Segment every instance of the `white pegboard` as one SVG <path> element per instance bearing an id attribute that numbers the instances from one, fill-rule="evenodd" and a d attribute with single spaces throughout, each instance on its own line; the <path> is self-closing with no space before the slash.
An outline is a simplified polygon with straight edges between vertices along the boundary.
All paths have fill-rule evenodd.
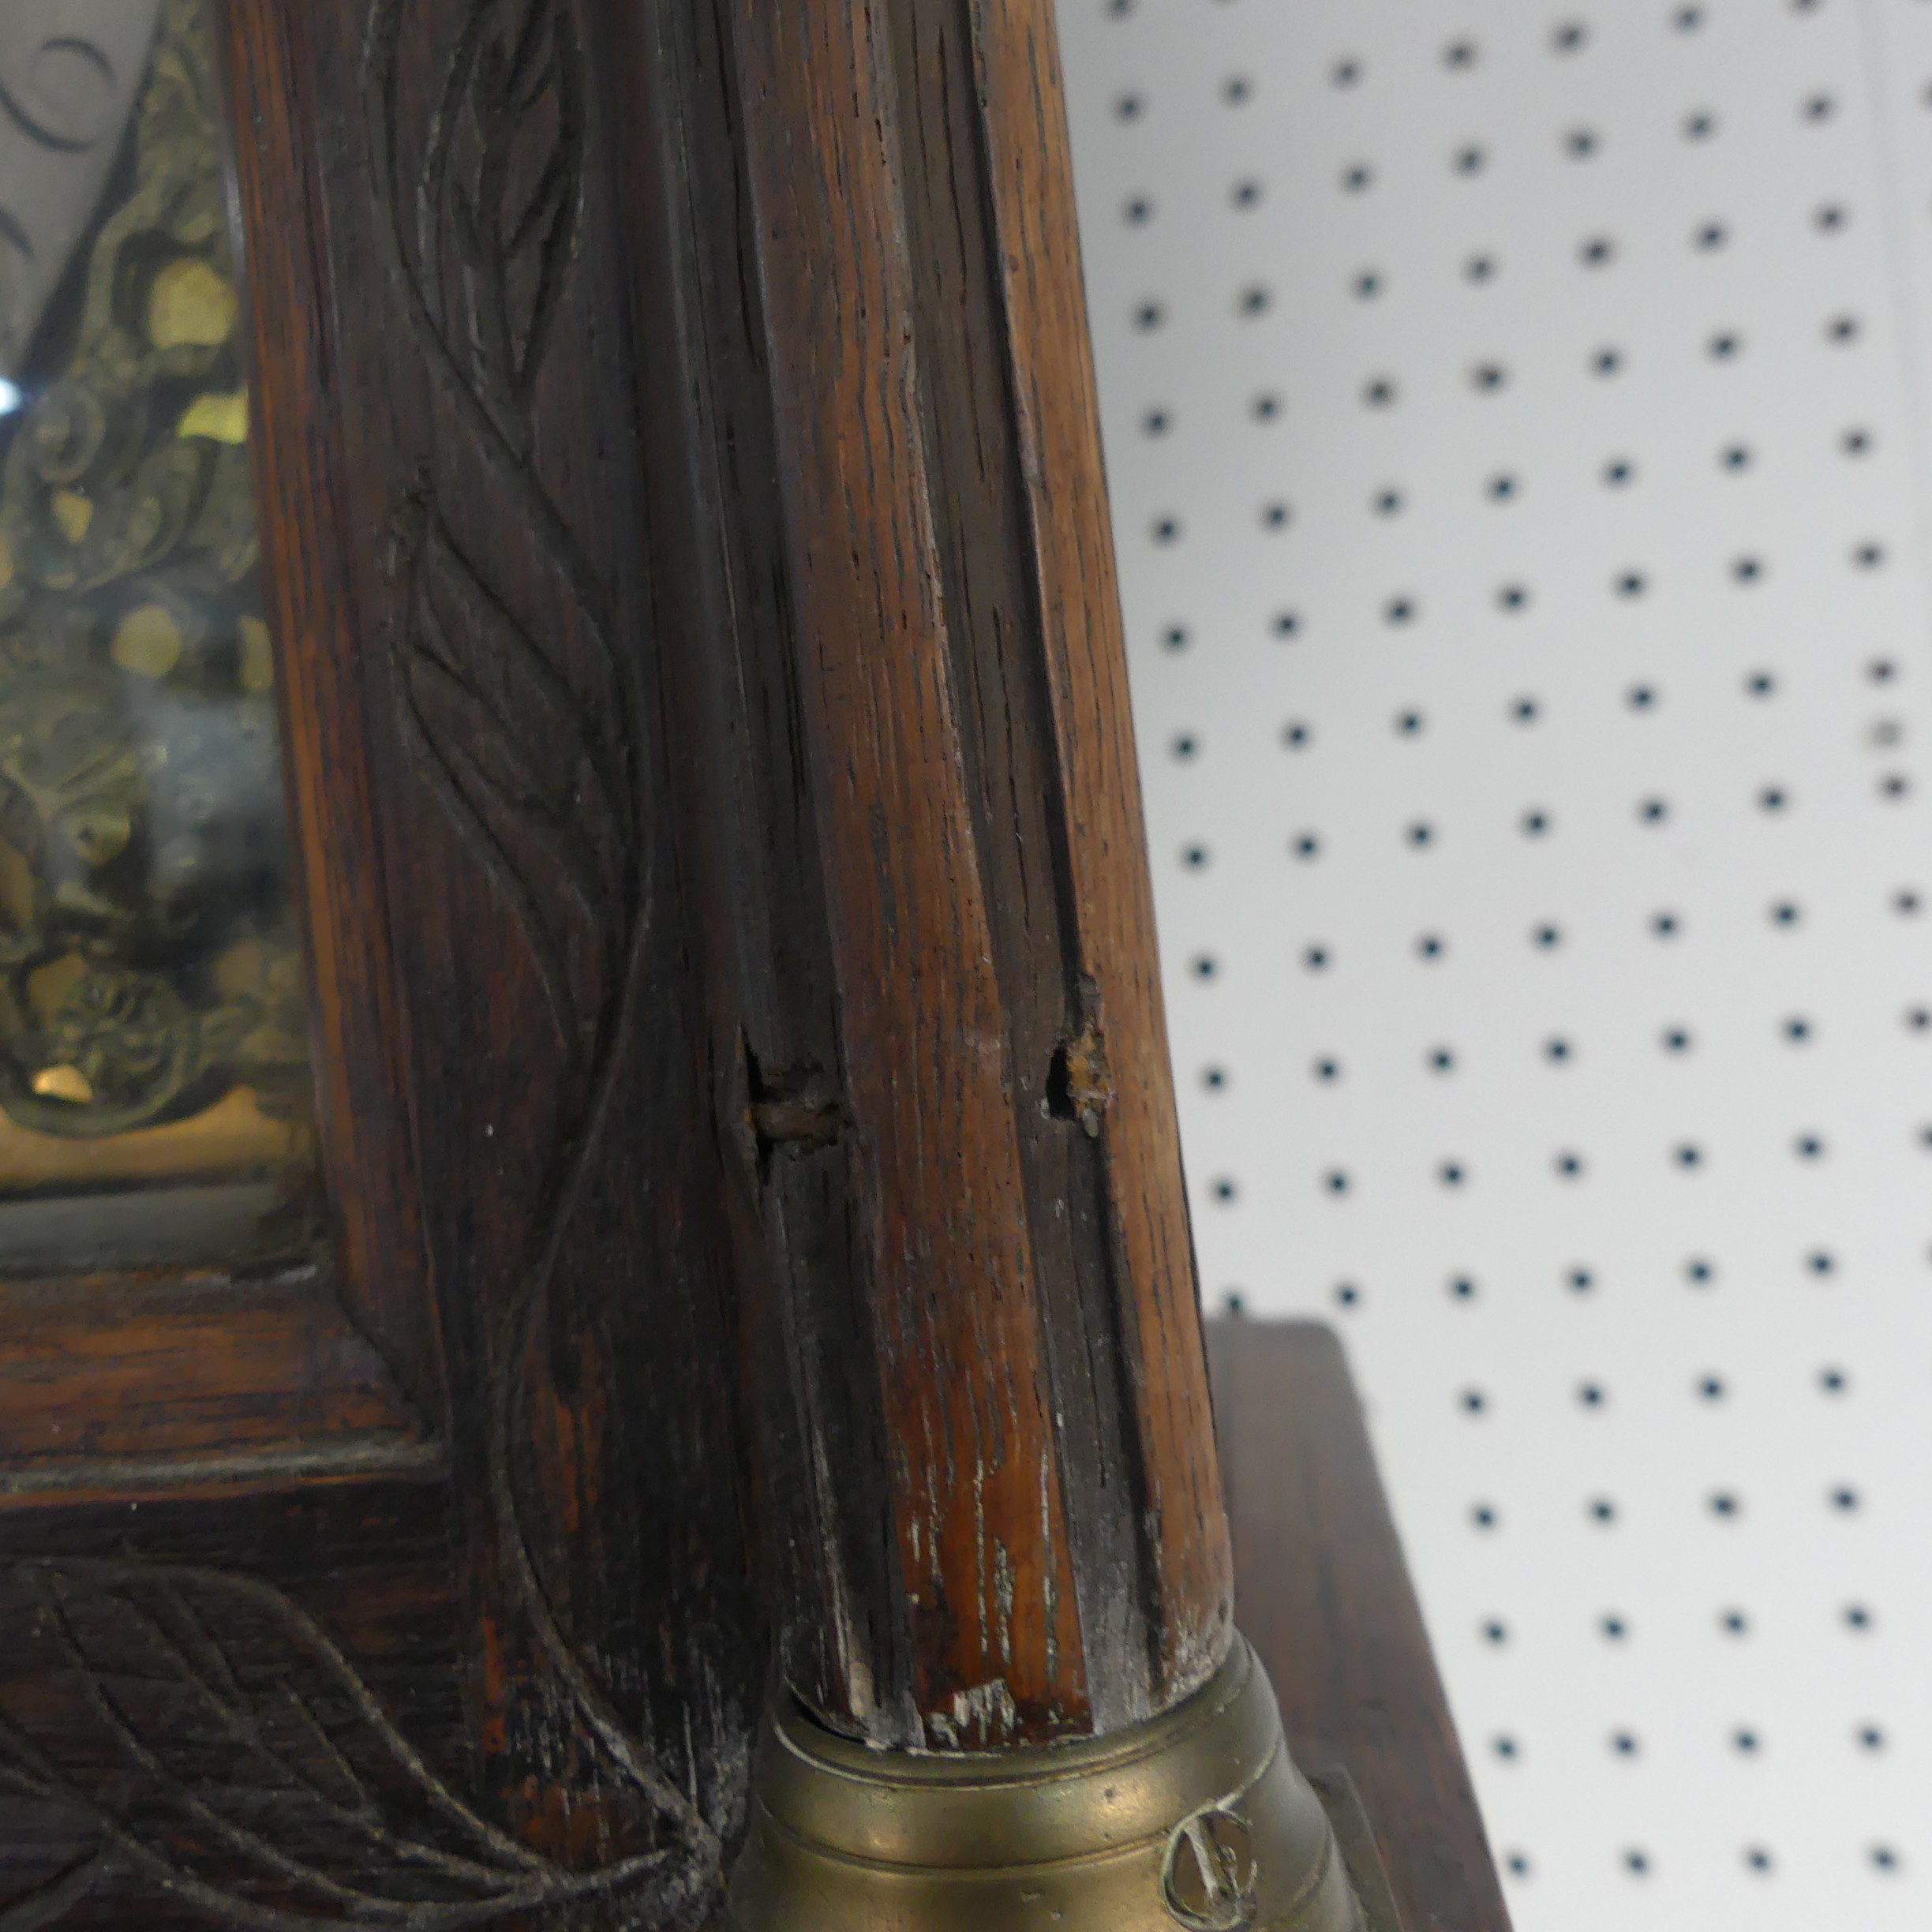
<path id="1" fill-rule="evenodd" d="M 1931 725 L 1932 7 L 1923 0 L 1061 0 L 1061 24 L 1186 1148 L 1207 1291 L 1336 1321 L 1352 1355 L 1521 1932 L 1932 1926 L 1932 840 L 1919 750 Z"/>

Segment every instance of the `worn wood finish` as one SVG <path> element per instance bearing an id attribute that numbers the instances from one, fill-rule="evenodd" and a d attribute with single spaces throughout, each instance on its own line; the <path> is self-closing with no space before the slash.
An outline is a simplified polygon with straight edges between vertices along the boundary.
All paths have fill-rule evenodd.
<path id="1" fill-rule="evenodd" d="M 1290 1746 L 1297 1763 L 1315 1777 L 1339 1764 L 1353 1780 L 1375 1832 L 1406 1932 L 1508 1932 L 1509 1921 L 1466 1769 L 1341 1349 L 1331 1331 L 1316 1324 L 1258 1322 L 1234 1316 L 1209 1324 L 1210 1349 L 1236 1564 L 1236 1601 L 1242 1628 L 1263 1657 L 1279 1696 Z"/>
<path id="2" fill-rule="evenodd" d="M 1074 224 L 1071 155 L 1051 6 L 1038 0 L 976 0 L 972 9 L 998 275 L 1005 304 L 1013 417 L 1030 536 L 1064 831 L 1074 959 L 1084 1020 L 1100 1035 L 1114 1089 L 1103 1116 L 1108 1217 L 1144 1436 L 1144 1479 L 1158 1588 L 1166 1601 L 1171 1672 L 1189 1643 L 1219 1646 L 1229 1564 L 1214 1462 L 1202 1425 L 1206 1388 L 1193 1249 L 1184 1192 L 1118 584 L 1103 477 L 1095 385 Z"/>
<path id="3" fill-rule="evenodd" d="M 913 1672 L 908 1687 L 849 1680 L 840 1717 L 886 1728 L 893 1742 L 1000 1743 L 1085 1724 L 1091 1701 L 1045 1378 L 1039 1288 L 1009 1076 L 1009 1039 L 963 748 L 918 369 L 914 277 L 892 159 L 878 138 L 898 121 L 880 16 L 857 9 L 771 9 L 740 15 L 740 47 L 757 76 L 750 123 L 811 127 L 815 152 L 752 152 L 792 545 L 805 703 L 822 834 L 856 1182 L 867 1230 L 877 1372 L 896 1457 L 891 1497 Z"/>
<path id="4" fill-rule="evenodd" d="M 788 1385 L 765 1458 L 789 1590 L 784 1641 L 791 1682 L 827 1719 L 885 1743 L 979 1747 L 1109 1730 L 1163 1707 L 1204 1677 L 1227 1643 L 1228 1580 L 1164 1036 L 1050 11 L 1039 5 L 749 6 L 709 54 L 667 29 L 683 74 L 706 73 L 743 148 L 743 181 L 687 114 L 662 162 L 683 204 L 735 224 L 735 251 L 696 249 L 680 331 L 693 388 L 711 405 L 695 453 L 737 522 L 772 509 L 769 485 L 739 450 L 772 447 L 784 545 L 763 577 L 743 554 L 720 558 L 713 608 L 730 614 L 736 671 L 705 694 L 735 811 L 810 815 L 805 892 L 818 906 L 776 946 L 756 903 L 735 934 L 758 1204 L 774 1282 L 764 1359 Z M 781 570 L 776 609 L 733 593 Z M 751 825 L 739 849 L 792 837 Z"/>
<path id="5" fill-rule="evenodd" d="M 726 1186 L 740 1280 L 750 1291 L 743 1346 L 766 1571 L 775 1593 L 784 1676 L 842 1709 L 848 1684 L 904 1687 L 912 1671 L 894 1522 L 882 1489 L 891 1452 L 871 1337 L 863 1226 L 857 1215 L 839 1074 L 839 1028 L 818 830 L 811 807 L 780 478 L 727 0 L 702 6 L 657 0 L 612 8 L 611 118 L 625 141 L 635 331 L 656 348 L 645 365 L 650 521 L 664 552 L 682 563 L 657 576 L 657 609 L 679 710 L 672 747 L 696 807 L 686 820 L 706 882 L 706 989 L 719 1118 L 736 1156 Z M 830 1605 L 833 1621 L 817 1622 L 803 1608 Z M 613 77 L 642 76 L 641 92 Z"/>

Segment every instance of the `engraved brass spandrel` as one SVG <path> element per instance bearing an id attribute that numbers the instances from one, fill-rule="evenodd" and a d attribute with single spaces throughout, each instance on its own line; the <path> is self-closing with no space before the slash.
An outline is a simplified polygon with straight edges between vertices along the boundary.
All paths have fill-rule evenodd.
<path id="1" fill-rule="evenodd" d="M 209 1193 L 212 1241 L 233 1249 L 268 1208 L 284 1241 L 312 1164 L 305 1022 L 250 477 L 247 392 L 236 338 L 242 305 L 230 231 L 207 0 L 66 0 L 37 48 L 33 0 L 0 32 L 0 105 L 48 71 L 68 90 L 51 108 L 0 114 L 0 256 L 13 261 L 1 331 L 0 500 L 0 1271 L 17 1264 L 25 1204 L 56 1194 L 198 1185 Z M 140 1259 L 141 1215 L 124 1200 L 100 1217 Z M 99 117 L 120 102 L 119 121 L 70 137 L 53 110 Z"/>

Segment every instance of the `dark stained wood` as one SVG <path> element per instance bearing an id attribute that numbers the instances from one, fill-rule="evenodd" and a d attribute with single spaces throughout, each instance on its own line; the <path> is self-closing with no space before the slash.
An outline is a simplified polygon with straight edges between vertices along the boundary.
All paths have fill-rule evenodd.
<path id="1" fill-rule="evenodd" d="M 427 1266 L 408 1107 L 407 1040 L 390 921 L 362 680 L 328 676 L 325 667 L 358 658 L 365 639 L 350 589 L 349 551 L 361 537 L 344 498 L 339 443 L 350 401 L 336 376 L 328 341 L 333 264 L 310 179 L 314 129 L 305 122 L 300 36 L 239 6 L 230 8 L 220 45 L 229 64 L 227 91 L 240 110 L 231 137 L 243 236 L 244 294 L 250 332 L 252 447 L 271 627 L 282 659 L 277 684 L 285 784 L 306 930 L 316 1100 L 328 1195 L 329 1245 L 344 1299 L 419 1405 L 440 1417 L 444 1395 L 440 1331 Z"/>
<path id="2" fill-rule="evenodd" d="M 440 1461 L 440 1455 L 378 1354 L 348 1320 L 325 1275 L 310 1264 L 238 1281 L 224 1272 L 0 1284 L 0 1505 L 83 1492 L 140 1493 L 190 1481 L 272 1481 L 291 1471 Z"/>
<path id="3" fill-rule="evenodd" d="M 686 820 L 707 884 L 705 987 L 720 1118 L 736 1156 L 726 1190 L 747 1311 L 743 1343 L 766 1569 L 776 1599 L 782 1675 L 827 1708 L 845 1709 L 856 1677 L 891 1690 L 911 1681 L 898 1541 L 884 1485 L 891 1455 L 871 1335 L 866 1248 L 839 1086 L 840 1028 L 818 828 L 811 807 L 783 500 L 728 0 L 698 7 L 668 1 L 605 10 L 620 57 L 605 72 L 646 77 L 643 92 L 612 90 L 612 118 L 626 145 L 635 332 L 655 346 L 644 368 L 650 520 L 664 550 L 682 561 L 655 580 L 681 728 L 671 734 L 698 807 Z M 784 1112 L 816 1119 L 816 1131 L 773 1134 Z M 834 1604 L 840 1615 L 826 1623 L 802 1608 Z"/>
<path id="4" fill-rule="evenodd" d="M 1339 1341 L 1323 1325 L 1226 1318 L 1209 1324 L 1210 1350 L 1235 1559 L 1237 1614 L 1275 1682 L 1292 1754 L 1312 1776 L 1339 1764 L 1354 1781 L 1376 1837 L 1406 1932 L 1508 1932 L 1509 1922 L 1471 1786 Z"/>
<path id="5" fill-rule="evenodd" d="M 312 956 L 328 1206 L 309 1291 L 208 1275 L 118 1286 L 59 1324 L 51 1288 L 0 1372 L 0 1431 L 13 1425 L 6 1391 L 61 1381 L 56 1416 L 89 1414 L 101 1454 L 58 1496 L 44 1443 L 14 1432 L 35 1506 L 0 1513 L 0 1634 L 24 1661 L 0 1687 L 0 1859 L 106 1845 L 119 1874 L 49 1873 L 97 1923 L 260 1924 L 269 1908 L 328 1923 L 389 1923 L 414 1902 L 422 1922 L 691 1926 L 708 1910 L 740 1818 L 767 1649 L 751 1574 L 724 1161 L 715 1105 L 739 1062 L 705 1024 L 687 818 L 666 739 L 661 557 L 647 529 L 644 346 L 626 327 L 631 266 L 616 207 L 625 75 L 611 59 L 612 7 L 578 0 L 219 0 L 249 276 L 258 484 Z M 372 1472 L 304 1461 L 319 1435 L 358 1449 L 379 1436 L 415 1473 L 406 1523 L 353 1516 Z M 147 1398 L 171 1370 L 180 1398 L 164 1410 Z"/>
<path id="6" fill-rule="evenodd" d="M 304 830 L 308 877 L 374 873 L 395 969 L 387 1000 L 356 1013 L 395 1084 L 350 1098 L 358 1117 L 385 1107 L 405 1125 L 447 1383 L 452 1506 L 462 1527 L 470 1691 L 483 1792 L 550 1855 L 606 1864 L 659 1839 L 691 1853 L 677 1884 L 710 1883 L 743 1800 L 743 1742 L 762 1679 L 762 1638 L 747 1567 L 728 1252 L 679 823 L 685 808 L 668 781 L 637 410 L 642 346 L 621 327 L 627 266 L 614 223 L 615 137 L 589 9 L 556 0 L 377 0 L 295 12 L 263 0 L 229 0 L 238 122 L 268 126 L 237 150 L 246 207 L 283 240 L 250 242 L 266 438 L 294 454 L 263 492 L 277 541 L 282 619 L 326 774 Z M 299 357 L 287 360 L 279 318 L 309 302 L 318 315 Z"/>
<path id="7" fill-rule="evenodd" d="M 882 130 L 897 129 L 883 13 L 779 6 L 740 14 L 740 53 L 752 70 L 751 129 L 811 129 L 810 159 L 789 140 L 773 155 L 754 133 L 752 157 L 787 496 L 805 706 L 826 867 L 844 1051 L 843 1100 L 856 1141 L 855 1180 L 870 1251 L 872 1332 L 888 1437 L 898 1450 L 889 1481 L 913 1668 L 908 1711 L 890 1687 L 848 1680 L 836 1717 L 884 1729 L 894 1742 L 1003 1743 L 1088 1726 L 1092 1702 L 1045 1382 L 1036 1256 L 1033 1254 L 1009 1070 L 1009 1045 L 962 748 L 914 328 L 915 270 Z"/>
<path id="8" fill-rule="evenodd" d="M 712 608 L 731 612 L 736 672 L 706 693 L 724 795 L 758 799 L 748 772 L 766 754 L 784 779 L 762 801 L 773 819 L 808 813 L 819 912 L 786 941 L 814 940 L 796 994 L 756 897 L 736 938 L 754 1197 L 774 1284 L 764 1319 L 766 1470 L 788 1589 L 782 1642 L 792 1684 L 829 1720 L 885 1743 L 986 1747 L 1110 1730 L 1165 1707 L 1211 1672 L 1228 1642 L 1228 1579 L 1168 1066 L 1050 9 L 1038 6 L 744 4 L 716 41 L 711 81 L 743 148 L 743 177 L 685 133 L 671 175 L 737 244 L 685 299 L 683 352 L 716 424 L 698 449 L 736 526 L 770 514 L 770 485 L 730 453 L 739 425 L 773 455 L 783 539 L 777 610 L 729 601 L 749 564 L 722 558 Z M 771 852 L 793 834 L 752 823 L 739 843 Z"/>
<path id="9" fill-rule="evenodd" d="M 329 1632 L 429 1772 L 461 1788 L 469 1750 L 463 1721 L 452 1559 L 440 1483 L 388 1481 L 327 1486 L 277 1496 L 103 1505 L 0 1519 L 0 1698 L 9 1746 L 24 1736 L 58 1769 L 65 1797 L 36 1794 L 0 1759 L 0 1901 L 43 1898 L 66 1879 L 72 1899 L 61 1925 L 206 1929 L 224 1918 L 196 1897 L 155 1889 L 139 1859 L 103 1828 L 135 1792 L 163 1814 L 248 1779 L 269 1788 L 327 1761 L 276 1709 L 276 1685 L 313 1687 L 313 1662 L 290 1627 L 248 1612 L 207 1625 L 205 1662 L 234 1673 L 242 1724 L 223 1728 L 157 1663 L 165 1656 L 151 1619 L 165 1589 L 219 1604 L 223 1579 L 278 1578 L 290 1604 Z M 355 1866 L 313 1808 L 290 1810 L 289 1850 L 341 1871 Z M 393 1772 L 380 1738 L 356 1727 L 339 1731 L 357 1765 L 379 1780 Z M 155 1775 L 136 1781 L 129 1745 L 115 1736 L 117 1713 L 155 1760 Z M 250 1861 L 210 1856 L 204 1821 L 202 1874 L 238 1880 Z M 380 1859 L 364 1847 L 361 1882 L 381 1886 Z"/>

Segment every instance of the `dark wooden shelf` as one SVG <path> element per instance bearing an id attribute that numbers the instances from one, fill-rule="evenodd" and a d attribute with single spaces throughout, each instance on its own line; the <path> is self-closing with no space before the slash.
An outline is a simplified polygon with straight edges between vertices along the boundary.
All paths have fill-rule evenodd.
<path id="1" fill-rule="evenodd" d="M 1294 1758 L 1312 1776 L 1339 1765 L 1351 1778 L 1376 1834 L 1406 1932 L 1508 1932 L 1509 1922 L 1465 1762 L 1369 1446 L 1359 1402 L 1338 1339 L 1322 1324 L 1230 1317 L 1209 1324 L 1209 1350 L 1235 1554 L 1237 1617 L 1273 1676 Z"/>

